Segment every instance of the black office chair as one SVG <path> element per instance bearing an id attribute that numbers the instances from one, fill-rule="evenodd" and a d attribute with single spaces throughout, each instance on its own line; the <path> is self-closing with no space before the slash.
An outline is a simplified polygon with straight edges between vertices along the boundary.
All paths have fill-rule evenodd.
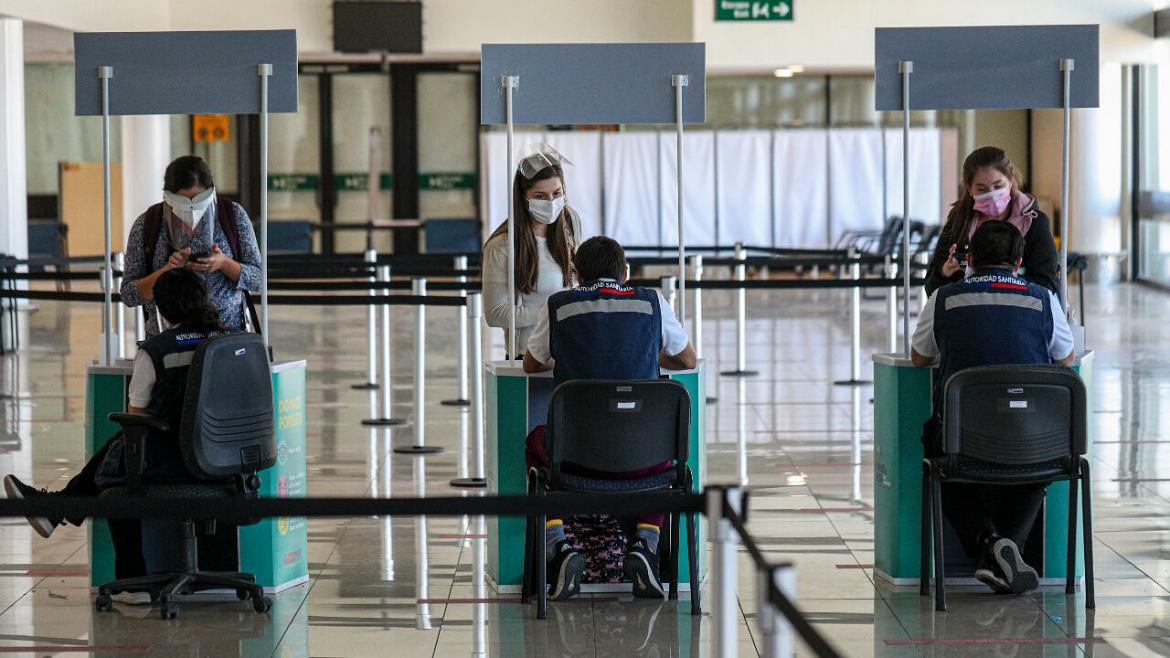
<path id="1" fill-rule="evenodd" d="M 920 595 L 929 594 L 930 547 L 933 541 L 936 610 L 946 610 L 941 484 L 945 482 L 1011 486 L 1069 481 L 1068 549 L 1065 594 L 1074 594 L 1078 482 L 1081 486 L 1086 598 L 1086 608 L 1094 608 L 1090 467 L 1087 459 L 1086 394 L 1083 382 L 1073 370 L 1062 366 L 1032 365 L 968 368 L 952 375 L 946 383 L 940 455 L 923 459 Z"/>
<path id="2" fill-rule="evenodd" d="M 555 492 L 598 493 L 627 495 L 657 491 L 690 493 L 693 487 L 692 474 L 686 463 L 689 454 L 690 400 L 686 387 L 675 381 L 661 379 L 640 381 L 576 380 L 558 385 L 551 399 L 546 433 L 549 467 L 529 471 L 529 495 L 544 495 Z M 532 593 L 538 596 L 537 618 L 545 619 L 547 604 L 547 570 L 544 531 L 546 515 L 527 517 L 522 601 L 527 603 Z M 662 535 L 668 545 L 666 565 L 660 565 L 671 600 L 677 600 L 679 525 L 677 515 L 668 513 Z M 650 468 L 669 461 L 675 462 L 675 468 L 660 474 L 633 480 L 594 479 L 563 471 L 565 463 L 591 471 L 628 472 Z M 692 615 L 701 614 L 699 585 L 697 581 L 697 521 L 694 513 L 687 513 L 688 561 L 691 577 Z"/>
<path id="3" fill-rule="evenodd" d="M 106 489 L 101 495 L 133 497 L 139 496 L 220 498 L 225 497 L 255 497 L 260 484 L 258 472 L 274 465 L 277 457 L 273 424 L 273 395 L 270 364 L 262 338 L 256 334 L 234 333 L 207 338 L 194 353 L 189 372 L 178 438 L 184 463 L 191 476 L 191 482 L 156 484 L 142 482 L 144 449 L 149 433 L 169 431 L 166 421 L 145 415 L 112 412 L 108 418 L 124 427 L 127 485 Z M 235 572 L 203 572 L 198 569 L 196 523 L 200 523 L 206 534 L 214 533 L 215 520 L 187 517 L 182 523 L 180 566 L 176 571 L 118 580 L 100 586 L 95 606 L 98 611 L 111 609 L 111 595 L 121 592 L 148 592 L 159 601 L 163 619 L 174 618 L 179 610 L 173 596 L 212 589 L 234 590 L 241 600 L 250 599 L 255 612 L 267 612 L 273 604 L 251 574 Z"/>

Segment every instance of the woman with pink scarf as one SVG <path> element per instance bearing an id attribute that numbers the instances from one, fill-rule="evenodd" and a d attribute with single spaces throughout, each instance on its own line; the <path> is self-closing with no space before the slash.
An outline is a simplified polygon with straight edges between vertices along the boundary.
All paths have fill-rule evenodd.
<path id="1" fill-rule="evenodd" d="M 978 226 L 987 221 L 1005 221 L 1016 227 L 1025 238 L 1022 273 L 1023 277 L 1059 294 L 1059 260 L 1049 218 L 1037 208 L 1036 198 L 1019 190 L 1019 174 L 1002 149 L 988 146 L 977 149 L 966 157 L 963 167 L 963 194 L 951 208 L 928 269 L 925 287 L 927 294 L 946 284 L 961 280 L 964 275 L 964 260 L 968 242 Z"/>

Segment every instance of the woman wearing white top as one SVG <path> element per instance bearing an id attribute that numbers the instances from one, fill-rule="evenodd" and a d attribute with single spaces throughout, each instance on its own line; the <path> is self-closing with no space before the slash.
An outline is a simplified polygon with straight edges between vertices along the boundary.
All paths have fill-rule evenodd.
<path id="1" fill-rule="evenodd" d="M 515 304 L 517 341 L 515 346 L 504 346 L 509 358 L 520 358 L 538 319 L 538 313 L 549 295 L 576 285 L 572 259 L 581 232 L 579 215 L 565 202 L 565 188 L 562 164 L 572 164 L 551 147 L 541 146 L 537 153 L 522 159 L 514 177 L 512 201 L 516 231 L 515 246 L 515 294 L 508 288 L 508 229 L 506 220 L 495 230 L 484 245 L 482 257 L 482 277 L 487 325 L 504 329 L 506 344 L 510 306 Z"/>

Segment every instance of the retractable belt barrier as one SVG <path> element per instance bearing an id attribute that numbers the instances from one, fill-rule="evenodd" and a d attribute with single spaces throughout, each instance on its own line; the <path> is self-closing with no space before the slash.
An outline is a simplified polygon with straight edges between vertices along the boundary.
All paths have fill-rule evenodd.
<path id="1" fill-rule="evenodd" d="M 381 305 L 432 306 L 456 307 L 467 305 L 466 297 L 458 296 L 392 295 L 268 295 L 269 303 L 273 305 L 298 305 L 303 306 L 322 305 L 355 306 Z M 9 298 L 89 302 L 105 302 L 104 293 L 88 292 L 68 292 L 0 289 L 0 298 Z M 121 302 L 121 296 L 116 293 L 112 296 L 115 302 Z"/>
<path id="2" fill-rule="evenodd" d="M 738 487 L 709 487 L 703 493 L 682 494 L 646 493 L 621 498 L 619 511 L 611 494 L 556 493 L 552 495 L 458 496 L 423 498 L 206 498 L 133 496 L 116 498 L 49 496 L 20 499 L 0 499 L 0 518 L 26 517 L 131 519 L 213 519 L 227 523 L 248 523 L 260 518 L 283 517 L 347 518 L 377 516 L 517 516 L 603 514 L 704 513 L 712 527 L 713 556 L 712 587 L 717 597 L 713 616 L 715 656 L 737 656 L 739 611 L 736 576 L 736 540 L 741 541 L 757 569 L 760 606 L 758 617 L 765 644 L 765 656 L 791 655 L 793 631 L 820 658 L 836 658 L 840 655 L 794 603 L 795 576 L 792 564 L 770 564 L 746 527 L 747 491 Z"/>

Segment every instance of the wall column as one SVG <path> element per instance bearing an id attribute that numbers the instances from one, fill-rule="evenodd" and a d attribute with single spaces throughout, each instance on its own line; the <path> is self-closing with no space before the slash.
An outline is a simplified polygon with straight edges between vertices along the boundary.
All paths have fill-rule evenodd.
<path id="1" fill-rule="evenodd" d="M 0 252 L 24 259 L 28 256 L 27 181 L 26 163 L 23 24 L 21 19 L 0 18 Z"/>
<path id="2" fill-rule="evenodd" d="M 148 206 L 162 201 L 164 172 L 171 159 L 170 128 L 170 115 L 128 115 L 121 117 L 122 139 L 122 180 L 123 236 L 113 236 L 113 251 L 122 251 L 134 221 Z"/>

